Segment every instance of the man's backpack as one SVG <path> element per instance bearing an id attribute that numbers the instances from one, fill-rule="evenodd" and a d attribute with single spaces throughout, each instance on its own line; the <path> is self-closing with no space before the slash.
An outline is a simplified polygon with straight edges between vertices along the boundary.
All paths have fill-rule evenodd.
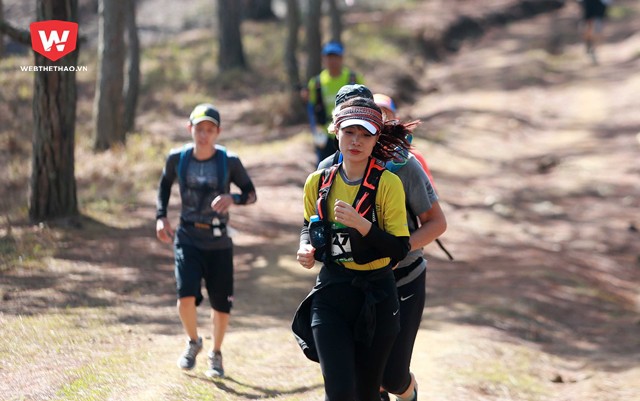
<path id="1" fill-rule="evenodd" d="M 324 125 L 328 123 L 327 114 L 323 98 L 322 91 L 322 87 L 320 77 L 320 73 L 314 77 L 315 85 L 315 95 L 316 93 L 314 108 L 314 112 L 317 124 Z M 349 79 L 348 84 L 355 84 L 356 82 L 357 74 L 353 71 L 350 70 L 349 75 Z"/>
<path id="2" fill-rule="evenodd" d="M 221 157 L 216 157 L 217 165 L 218 181 L 221 193 L 225 191 L 227 179 L 227 152 L 225 147 L 217 144 L 215 145 L 216 151 L 216 156 L 219 152 Z M 187 144 L 182 147 L 177 168 L 177 173 L 181 187 L 183 187 L 186 182 L 187 167 L 193 152 L 193 144 Z"/>

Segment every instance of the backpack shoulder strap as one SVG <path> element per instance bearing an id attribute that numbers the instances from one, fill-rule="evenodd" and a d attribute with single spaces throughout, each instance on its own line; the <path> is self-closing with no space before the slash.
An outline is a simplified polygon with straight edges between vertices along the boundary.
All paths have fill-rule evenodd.
<path id="1" fill-rule="evenodd" d="M 313 108 L 317 124 L 324 125 L 327 123 L 327 111 L 326 111 L 322 92 L 321 75 L 319 74 L 314 77 L 315 83 L 315 103 L 313 104 Z"/>
<path id="2" fill-rule="evenodd" d="M 375 211 L 375 196 L 381 176 L 385 169 L 384 163 L 374 158 L 370 158 L 366 172 L 354 201 L 353 206 L 359 214 L 375 224 L 377 217 Z M 319 181 L 318 194 L 318 199 L 316 205 L 317 213 L 321 220 L 326 220 L 328 216 L 327 209 L 327 198 L 333 182 L 341 164 L 336 164 L 323 171 Z"/>
<path id="3" fill-rule="evenodd" d="M 181 150 L 177 169 L 177 173 L 181 186 L 186 182 L 187 167 L 193 153 L 193 144 L 185 144 Z M 228 160 L 226 148 L 220 145 L 215 145 L 217 151 L 216 153 L 220 152 L 220 157 L 216 157 L 218 176 L 218 182 L 221 184 L 223 191 L 226 187 L 226 181 Z"/>
<path id="4" fill-rule="evenodd" d="M 352 70 L 350 70 L 349 73 L 349 84 L 356 84 L 357 76 L 356 72 Z"/>
<path id="5" fill-rule="evenodd" d="M 218 181 L 223 193 L 226 189 L 227 182 L 228 157 L 226 147 L 215 144 L 216 151 L 216 155 L 220 152 L 220 157 L 216 157 L 218 177 Z"/>
<path id="6" fill-rule="evenodd" d="M 335 165 L 323 170 L 319 181 L 318 188 L 318 198 L 316 203 L 316 207 L 317 213 L 319 217 L 322 221 L 327 221 L 328 216 L 327 207 L 327 200 L 330 189 L 332 184 L 334 180 L 339 167 L 339 165 Z"/>
<path id="7" fill-rule="evenodd" d="M 334 153 L 332 161 L 332 165 L 334 165 L 340 163 L 342 160 L 342 155 L 340 151 L 338 150 Z"/>
<path id="8" fill-rule="evenodd" d="M 376 158 L 370 157 L 368 167 L 357 194 L 353 205 L 357 212 L 362 216 L 373 223 L 376 223 L 377 219 L 375 208 L 375 199 L 378 186 L 381 177 L 385 169 L 385 164 Z"/>
<path id="9" fill-rule="evenodd" d="M 315 100 L 317 105 L 324 105 L 322 93 L 322 87 L 320 74 L 318 74 L 315 78 L 315 86 L 316 98 Z"/>
<path id="10" fill-rule="evenodd" d="M 193 151 L 193 144 L 185 144 L 182 148 L 180 155 L 178 164 L 177 169 L 177 173 L 181 187 L 186 181 L 186 177 L 187 167 L 192 155 Z"/>

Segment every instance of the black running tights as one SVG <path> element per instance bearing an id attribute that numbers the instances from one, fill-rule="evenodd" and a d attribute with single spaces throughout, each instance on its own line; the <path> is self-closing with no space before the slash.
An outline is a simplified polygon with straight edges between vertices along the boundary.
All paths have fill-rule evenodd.
<path id="1" fill-rule="evenodd" d="M 354 341 L 351 329 L 345 325 L 326 324 L 313 327 L 313 333 L 318 352 L 325 385 L 325 401 L 376 401 L 380 399 L 379 390 L 385 363 L 396 336 L 375 336 L 370 347 L 361 342 Z"/>

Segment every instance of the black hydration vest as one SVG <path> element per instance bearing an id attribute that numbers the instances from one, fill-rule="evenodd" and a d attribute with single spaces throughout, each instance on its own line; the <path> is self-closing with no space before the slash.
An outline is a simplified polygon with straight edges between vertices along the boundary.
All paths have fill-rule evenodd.
<path id="1" fill-rule="evenodd" d="M 358 245 L 362 242 L 362 236 L 357 230 L 347 227 L 339 229 L 332 229 L 331 224 L 328 220 L 328 211 L 327 198 L 341 163 L 324 170 L 320 179 L 316 207 L 319 218 L 323 223 L 324 235 L 330 242 L 322 249 L 316 249 L 315 258 L 320 261 L 331 261 L 351 259 L 360 265 L 378 259 Z M 380 178 L 385 169 L 384 163 L 370 156 L 367 168 L 352 206 L 362 216 L 374 224 L 378 224 L 375 202 L 377 190 Z"/>

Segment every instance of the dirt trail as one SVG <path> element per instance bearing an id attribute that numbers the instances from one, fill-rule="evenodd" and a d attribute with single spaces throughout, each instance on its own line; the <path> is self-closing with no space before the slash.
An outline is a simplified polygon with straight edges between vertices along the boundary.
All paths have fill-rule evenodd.
<path id="1" fill-rule="evenodd" d="M 456 264 L 434 262 L 431 277 L 431 295 L 427 315 L 437 322 L 444 320 L 496 329 L 463 335 L 462 344 L 507 334 L 518 345 L 523 341 L 560 360 L 539 366 L 540 374 L 564 383 L 556 385 L 549 399 L 640 400 L 637 384 L 628 384 L 639 372 L 640 343 L 638 339 L 640 295 L 638 291 L 640 243 L 637 227 L 640 214 L 640 136 L 639 99 L 629 94 L 639 89 L 637 49 L 640 45 L 640 36 L 612 23 L 607 27 L 609 40 L 599 51 L 600 65 L 592 66 L 579 43 L 571 43 L 572 36 L 563 38 L 566 42 L 562 58 L 552 58 L 538 47 L 550 38 L 544 28 L 575 26 L 576 18 L 568 8 L 558 15 L 542 17 L 492 33 L 471 49 L 428 71 L 427 78 L 441 89 L 412 107 L 409 113 L 426 121 L 423 137 L 438 141 L 423 144 L 435 172 L 450 224 L 445 240 L 459 259 Z M 497 386 L 488 390 L 487 399 L 517 399 L 521 397 Z M 468 358 L 472 361 L 495 358 L 491 345 L 483 355 Z M 441 256 L 433 246 L 430 255 Z"/>

